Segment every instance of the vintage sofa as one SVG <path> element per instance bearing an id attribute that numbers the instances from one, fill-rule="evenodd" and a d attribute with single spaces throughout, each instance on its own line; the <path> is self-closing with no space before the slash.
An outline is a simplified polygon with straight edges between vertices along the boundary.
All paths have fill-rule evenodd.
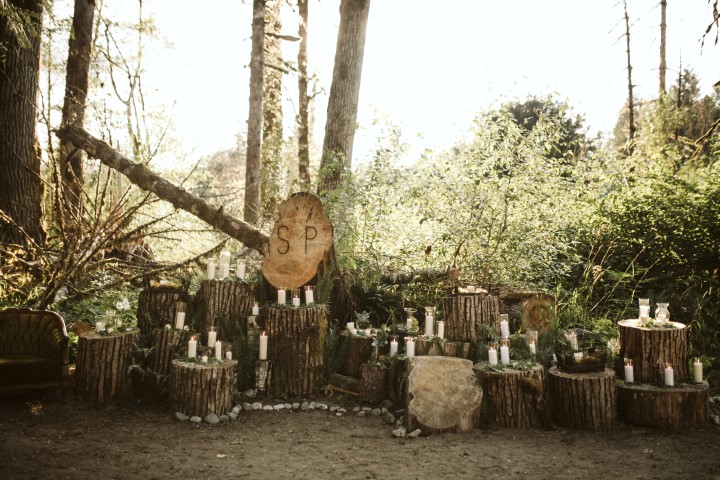
<path id="1" fill-rule="evenodd" d="M 68 362 L 68 345 L 69 339 L 63 318 L 55 312 L 43 310 L 34 310 L 26 308 L 12 308 L 0 311 L 0 391 L 29 388 L 61 387 L 64 391 L 68 378 L 69 367 Z"/>

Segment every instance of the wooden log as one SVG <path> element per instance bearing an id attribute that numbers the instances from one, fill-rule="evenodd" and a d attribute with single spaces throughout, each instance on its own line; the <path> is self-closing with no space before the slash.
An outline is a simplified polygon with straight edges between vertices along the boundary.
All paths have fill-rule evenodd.
<path id="1" fill-rule="evenodd" d="M 182 413 L 186 415 L 204 417 L 210 413 L 214 413 L 219 416 L 225 414 L 231 410 L 233 405 L 233 395 L 236 383 L 235 371 L 237 364 L 235 360 L 214 364 L 202 364 L 183 362 L 179 360 L 174 360 L 171 365 L 170 382 L 170 397 L 173 411 Z"/>
<path id="2" fill-rule="evenodd" d="M 492 415 L 489 421 L 501 427 L 524 428 L 531 428 L 540 426 L 543 418 L 544 368 L 539 364 L 529 370 L 515 370 L 509 367 L 499 371 L 487 368 L 482 364 L 476 364 L 473 369 L 480 378 L 484 393 L 484 397 L 488 402 Z"/>
<path id="3" fill-rule="evenodd" d="M 457 341 L 470 341 L 486 337 L 484 326 L 488 326 L 499 333 L 499 305 L 497 297 L 485 294 L 459 294 L 443 298 L 443 310 L 445 318 L 445 331 L 447 339 Z"/>
<path id="4" fill-rule="evenodd" d="M 470 359 L 471 351 L 471 342 L 460 342 L 445 340 L 430 339 L 421 336 L 416 338 L 416 351 L 415 349 L 416 356 L 446 356 Z"/>
<path id="5" fill-rule="evenodd" d="M 165 375 L 169 375 L 171 363 L 182 348 L 187 346 L 188 332 L 182 330 L 158 328 L 153 330 L 152 335 L 152 340 L 153 352 L 150 359 L 149 365 L 150 369 L 159 374 Z"/>
<path id="6" fill-rule="evenodd" d="M 323 381 L 325 372 L 325 340 L 329 326 L 325 306 L 314 306 L 293 308 L 289 307 L 268 307 L 266 318 L 266 332 L 268 336 L 268 360 L 272 361 L 274 366 L 274 383 L 282 393 L 293 395 L 307 395 Z"/>
<path id="7" fill-rule="evenodd" d="M 349 344 L 346 351 L 340 371 L 344 375 L 355 377 L 360 377 L 362 367 L 366 362 L 370 361 L 373 349 L 372 344 L 372 338 L 368 337 L 353 335 L 346 331 L 342 333 L 347 335 L 347 340 Z"/>
<path id="8" fill-rule="evenodd" d="M 173 328 L 177 311 L 177 302 L 180 301 L 188 302 L 188 293 L 181 289 L 165 287 L 145 288 L 140 293 L 138 299 L 137 322 L 142 336 L 150 336 L 154 328 L 163 328 L 165 324 L 170 323 Z"/>
<path id="9" fill-rule="evenodd" d="M 709 409 L 709 384 L 705 382 L 701 384 L 688 384 L 680 383 L 673 387 L 658 387 L 653 385 L 633 383 L 618 385 L 618 411 L 621 419 L 632 424 L 649 427 L 675 430 L 689 428 L 701 428 L 707 423 Z"/>
<path id="10" fill-rule="evenodd" d="M 595 431 L 608 431 L 615 427 L 616 419 L 616 403 L 615 372 L 609 369 L 598 372 L 576 373 L 572 374 L 564 372 L 555 367 L 551 367 L 548 373 L 550 380 L 549 384 L 551 393 L 550 397 L 554 415 L 559 423 L 565 426 L 582 430 Z"/>
<path id="11" fill-rule="evenodd" d="M 361 389 L 361 379 L 354 377 L 336 373 L 331 375 L 328 384 L 332 388 L 336 387 L 343 391 L 347 392 L 347 391 L 351 392 L 355 395 L 360 395 Z"/>
<path id="12" fill-rule="evenodd" d="M 76 364 L 75 383 L 76 394 L 81 401 L 98 404 L 111 402 L 123 399 L 128 392 L 127 370 L 132 357 L 133 343 L 137 344 L 139 337 L 139 329 L 112 336 L 103 336 L 93 331 L 85 332 L 78 337 L 78 355 Z"/>
<path id="13" fill-rule="evenodd" d="M 218 328 L 217 339 L 224 341 L 233 339 L 228 338 L 223 326 L 226 321 L 234 325 L 241 325 L 241 318 L 249 315 L 252 311 L 252 307 L 255 300 L 254 285 L 242 281 L 226 280 L 206 280 L 201 282 L 200 288 L 194 297 L 198 314 L 196 328 L 203 344 L 207 344 L 207 336 L 210 326 Z"/>
<path id="14" fill-rule="evenodd" d="M 539 332 L 546 332 L 549 326 L 552 316 L 552 312 L 555 306 L 555 297 L 541 291 L 502 287 L 490 289 L 490 294 L 498 297 L 500 312 L 508 314 L 511 324 L 519 326 L 524 331 L 531 330 L 535 330 Z"/>
<path id="15" fill-rule="evenodd" d="M 648 328 L 639 326 L 639 320 L 633 320 L 618 321 L 618 326 L 620 346 L 620 357 L 632 359 L 634 370 L 634 377 L 636 382 L 662 385 L 664 381 L 664 372 L 667 363 L 671 363 L 673 368 L 676 382 L 683 382 L 688 380 L 688 330 L 684 324 L 677 322 L 672 322 L 675 328 Z"/>
<path id="16" fill-rule="evenodd" d="M 360 391 L 362 401 L 372 404 L 378 404 L 387 398 L 387 370 L 383 366 L 372 363 L 367 363 L 362 366 Z"/>
<path id="17" fill-rule="evenodd" d="M 270 388 L 272 380 L 272 362 L 265 360 L 257 360 L 255 370 L 255 387 L 258 393 L 264 394 L 268 392 Z"/>

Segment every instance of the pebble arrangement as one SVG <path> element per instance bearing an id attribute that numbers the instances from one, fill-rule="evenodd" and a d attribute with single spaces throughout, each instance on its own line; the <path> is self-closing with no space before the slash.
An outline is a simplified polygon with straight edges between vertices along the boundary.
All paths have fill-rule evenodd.
<path id="1" fill-rule="evenodd" d="M 240 394 L 236 394 L 236 398 L 239 396 L 245 400 L 236 404 L 229 413 L 218 415 L 212 412 L 203 418 L 199 416 L 188 416 L 181 412 L 175 412 L 175 417 L 178 421 L 196 424 L 204 422 L 212 425 L 231 422 L 237 419 L 238 415 L 242 412 L 260 411 L 275 412 L 284 410 L 289 411 L 307 412 L 316 410 L 328 412 L 337 416 L 348 414 L 348 409 L 342 406 L 318 401 L 308 401 L 285 403 L 264 404 L 259 401 L 249 401 L 256 399 L 257 392 L 253 390 L 248 390 Z M 359 417 L 382 417 L 385 424 L 394 426 L 392 436 L 399 438 L 416 438 L 421 435 L 421 430 L 417 429 L 408 433 L 403 424 L 402 409 L 391 412 L 393 404 L 391 400 L 385 400 L 381 406 L 373 407 L 355 405 L 349 412 Z"/>

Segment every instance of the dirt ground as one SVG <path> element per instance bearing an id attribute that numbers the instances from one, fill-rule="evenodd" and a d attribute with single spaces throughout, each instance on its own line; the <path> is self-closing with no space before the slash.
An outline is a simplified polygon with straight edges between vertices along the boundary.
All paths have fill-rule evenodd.
<path id="1" fill-rule="evenodd" d="M 325 411 L 241 412 L 236 422 L 214 425 L 179 422 L 165 409 L 142 405 L 94 407 L 43 393 L 26 393 L 0 396 L 0 479 L 8 479 L 200 479 L 241 478 L 266 479 L 433 479 L 442 478 L 505 479 L 525 478 L 540 479 L 720 479 L 720 429 L 712 426 L 696 431 L 670 432 L 620 425 L 611 433 L 588 433 L 563 429 L 546 430 L 482 429 L 463 434 L 448 434 L 402 440 L 391 436 L 392 429 L 378 417 L 360 417 L 349 412 L 341 416 Z M 349 407 L 353 403 L 335 399 L 319 399 Z"/>

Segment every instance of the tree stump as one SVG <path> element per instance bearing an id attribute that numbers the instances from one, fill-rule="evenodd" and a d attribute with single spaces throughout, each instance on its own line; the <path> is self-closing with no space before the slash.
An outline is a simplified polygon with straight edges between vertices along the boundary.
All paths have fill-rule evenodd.
<path id="1" fill-rule="evenodd" d="M 170 323 L 173 327 L 176 317 L 178 300 L 188 302 L 188 295 L 186 291 L 180 289 L 167 287 L 145 288 L 140 293 L 138 299 L 137 322 L 142 336 L 149 336 L 154 328 L 163 328 L 165 324 Z"/>
<path id="2" fill-rule="evenodd" d="M 362 388 L 362 380 L 359 378 L 349 376 L 336 373 L 331 375 L 328 384 L 331 389 L 339 393 L 347 394 L 360 397 Z"/>
<path id="3" fill-rule="evenodd" d="M 112 336 L 103 336 L 93 331 L 85 332 L 78 337 L 78 355 L 76 364 L 75 383 L 76 394 L 81 401 L 100 404 L 121 399 L 128 393 L 128 384 L 127 373 L 129 364 L 132 358 L 133 344 L 138 342 L 140 332 L 136 330 Z"/>
<path id="4" fill-rule="evenodd" d="M 709 384 L 705 382 L 701 384 L 678 384 L 674 387 L 659 387 L 652 385 L 631 383 L 618 386 L 618 409 L 620 417 L 625 421 L 632 424 L 649 427 L 667 429 L 702 428 L 708 420 L 709 392 Z"/>
<path id="5" fill-rule="evenodd" d="M 199 311 L 196 328 L 201 337 L 202 344 L 207 344 L 207 336 L 210 326 L 218 328 L 217 340 L 229 340 L 223 326 L 223 322 L 230 322 L 234 325 L 239 325 L 241 318 L 251 313 L 254 300 L 254 285 L 242 281 L 224 280 L 204 280 L 196 294 L 196 307 Z"/>
<path id="6" fill-rule="evenodd" d="M 455 341 L 469 341 L 486 337 L 484 326 L 489 326 L 499 333 L 499 306 L 497 297 L 485 294 L 459 294 L 443 298 L 443 309 L 445 320 L 445 331 L 447 339 Z"/>
<path id="7" fill-rule="evenodd" d="M 608 431 L 615 427 L 616 420 L 616 403 L 615 372 L 609 369 L 599 372 L 575 373 L 567 373 L 560 370 L 556 367 L 552 367 L 548 372 L 550 380 L 551 402 L 556 419 L 563 425 L 581 430 L 598 431 Z"/>
<path id="8" fill-rule="evenodd" d="M 481 384 L 490 409 L 491 415 L 490 421 L 501 427 L 524 428 L 531 428 L 539 426 L 543 417 L 544 369 L 539 363 L 530 370 L 515 370 L 508 368 L 501 370 L 495 370 L 487 368 L 482 364 L 477 364 L 473 368 L 481 380 Z"/>
<path id="9" fill-rule="evenodd" d="M 471 342 L 458 342 L 446 340 L 430 339 L 423 337 L 417 337 L 415 341 L 416 345 L 415 352 L 416 356 L 444 356 L 470 359 L 471 351 Z"/>
<path id="10" fill-rule="evenodd" d="M 287 394 L 307 395 L 323 380 L 325 372 L 325 340 L 329 326 L 325 306 L 312 306 L 295 308 L 281 307 L 268 307 L 266 318 L 266 332 L 268 336 L 268 359 L 273 363 L 273 385 L 277 385 L 280 391 Z"/>
<path id="11" fill-rule="evenodd" d="M 365 402 L 372 404 L 378 404 L 387 398 L 387 370 L 380 365 L 367 363 L 362 366 L 361 379 L 361 386 L 360 391 L 361 395 L 361 399 Z"/>
<path id="12" fill-rule="evenodd" d="M 266 360 L 257 360 L 255 368 L 255 389 L 260 393 L 265 394 L 269 392 L 272 380 L 272 363 Z"/>
<path id="13" fill-rule="evenodd" d="M 636 382 L 662 385 L 664 381 L 664 372 L 667 363 L 671 363 L 673 368 L 676 382 L 683 382 L 688 380 L 688 330 L 684 324 L 676 322 L 672 322 L 676 328 L 648 328 L 639 326 L 639 320 L 623 320 L 618 323 L 620 346 L 620 357 L 632 359 L 634 370 L 634 377 Z"/>
<path id="14" fill-rule="evenodd" d="M 169 375 L 170 371 L 170 366 L 176 355 L 182 348 L 187 346 L 187 342 L 188 332 L 180 330 L 159 328 L 152 331 L 152 345 L 154 349 L 150 361 L 150 369 L 159 374 L 164 375 Z"/>
<path id="15" fill-rule="evenodd" d="M 171 365 L 170 382 L 170 395 L 173 411 L 182 413 L 186 415 L 204 417 L 212 412 L 219 416 L 225 414 L 233 408 L 233 395 L 236 383 L 235 370 L 237 364 L 235 360 L 211 364 L 201 364 L 185 362 L 174 360 Z"/>
<path id="16" fill-rule="evenodd" d="M 347 336 L 345 341 L 349 342 L 340 371 L 344 375 L 355 377 L 361 377 L 362 366 L 371 359 L 372 351 L 372 338 L 368 337 L 352 335 L 346 331 Z"/>
<path id="17" fill-rule="evenodd" d="M 526 331 L 531 329 L 540 332 L 546 332 L 550 323 L 552 310 L 555 305 L 555 299 L 553 296 L 540 291 L 509 288 L 498 288 L 496 289 L 491 289 L 491 294 L 497 296 L 501 312 L 508 314 L 511 322 Z"/>

